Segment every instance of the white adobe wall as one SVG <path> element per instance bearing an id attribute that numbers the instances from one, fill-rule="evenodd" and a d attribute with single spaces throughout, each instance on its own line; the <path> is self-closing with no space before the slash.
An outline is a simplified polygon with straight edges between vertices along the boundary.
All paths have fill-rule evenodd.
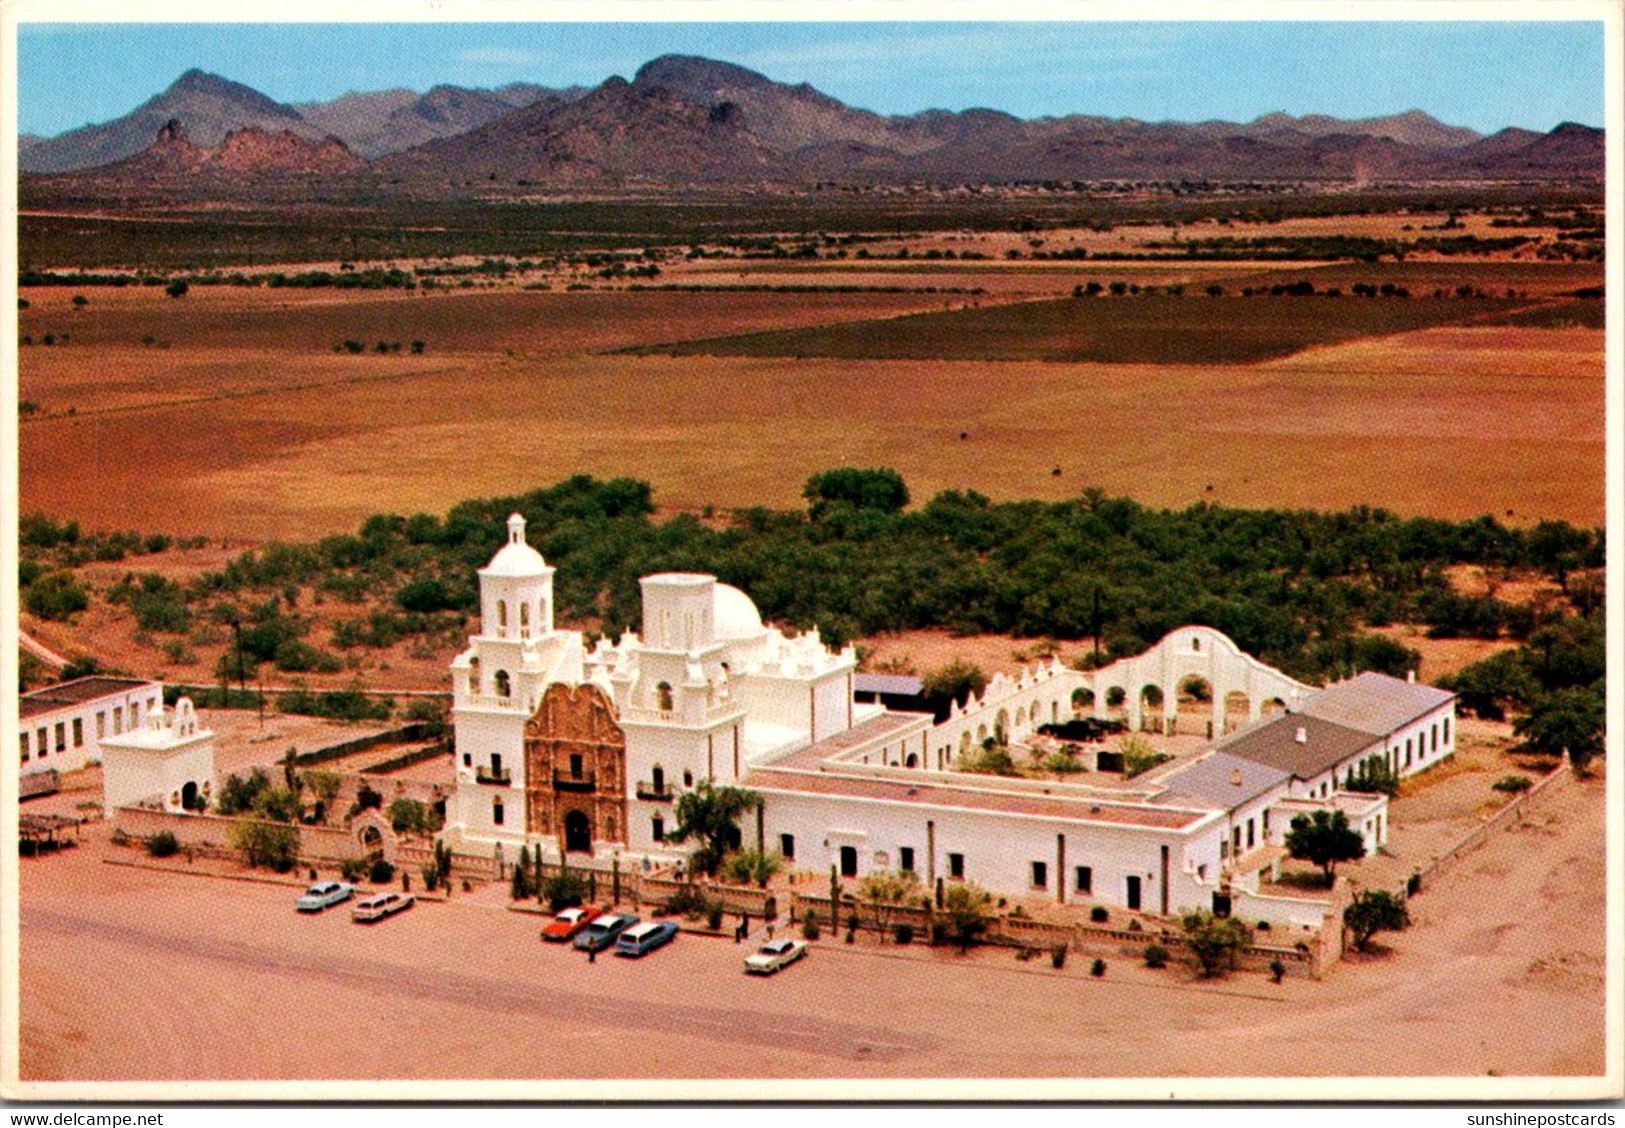
<path id="1" fill-rule="evenodd" d="M 1456 734 L 1456 711 L 1453 699 L 1392 734 L 1386 742 L 1393 765 L 1400 776 L 1408 776 L 1432 766 L 1454 753 Z M 1407 740 L 1413 742 L 1411 762 L 1406 765 L 1405 754 Z"/>
<path id="2" fill-rule="evenodd" d="M 525 785 L 524 736 L 525 714 L 517 709 L 464 708 L 454 710 L 455 762 L 457 767 L 482 772 L 491 770 L 494 756 L 500 757 L 501 770 L 511 773 L 512 786 L 522 789 Z"/>
<path id="3" fill-rule="evenodd" d="M 1085 686 L 1084 675 L 1053 662 L 1023 671 L 1017 679 L 1001 673 L 993 678 L 982 694 L 951 710 L 949 717 L 934 729 L 929 744 L 929 766 L 935 769 L 947 767 L 968 748 L 978 747 L 985 738 L 995 735 L 1002 717 L 1008 739 L 1025 739 L 1042 724 L 1062 723 L 1073 718 L 1072 691 Z"/>
<path id="4" fill-rule="evenodd" d="M 928 821 L 934 825 L 936 876 L 948 879 L 950 852 L 965 856 L 964 877 L 997 894 L 1055 896 L 1057 880 L 1065 880 L 1068 902 L 1079 896 L 1075 889 L 1075 868 L 1088 865 L 1092 872 L 1092 891 L 1085 900 L 1126 907 L 1127 876 L 1141 878 L 1141 910 L 1154 913 L 1160 909 L 1161 846 L 1169 846 L 1170 910 L 1192 907 L 1183 897 L 1188 884 L 1179 879 L 1185 842 L 1179 831 L 1070 823 L 1065 821 L 811 795 L 767 793 L 764 818 L 765 845 L 778 849 L 782 834 L 794 835 L 795 853 L 792 868 L 825 872 L 840 862 L 840 846 L 856 847 L 859 877 L 874 870 L 898 868 L 900 847 L 914 848 L 915 870 L 926 883 L 934 866 L 928 858 Z M 1035 890 L 1031 881 L 1031 862 L 1046 863 L 1047 887 Z M 1065 837 L 1065 874 L 1057 874 L 1057 834 Z"/>

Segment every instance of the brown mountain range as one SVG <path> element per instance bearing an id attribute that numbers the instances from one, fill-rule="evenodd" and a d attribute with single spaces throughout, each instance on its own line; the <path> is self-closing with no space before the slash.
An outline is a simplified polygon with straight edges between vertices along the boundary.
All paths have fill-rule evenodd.
<path id="1" fill-rule="evenodd" d="M 404 90 L 349 95 L 329 103 L 284 108 L 245 87 L 194 71 L 126 118 L 99 128 L 121 137 L 156 106 L 182 104 L 174 116 L 201 150 L 224 142 L 219 103 L 227 99 L 259 117 L 249 126 L 280 141 L 240 140 L 242 176 L 336 177 L 336 188 L 461 193 L 473 186 L 797 182 L 810 180 L 980 182 L 1111 179 L 1335 180 L 1402 179 L 1602 179 L 1603 132 L 1568 123 L 1545 135 L 1512 128 L 1487 137 L 1416 112 L 1354 121 L 1272 113 L 1248 123 L 1157 123 L 1079 115 L 1026 121 L 988 108 L 886 116 L 851 107 L 807 85 L 786 85 L 732 64 L 687 56 L 663 56 L 643 66 L 631 82 L 616 77 L 587 92 L 522 85 L 489 92 L 439 86 L 421 97 Z M 224 172 L 237 157 L 177 157 L 173 153 L 99 170 L 82 178 L 106 187 L 125 175 L 146 186 Z M 338 147 L 293 147 L 292 139 L 316 142 L 329 132 L 345 141 Z M 38 153 L 73 134 L 31 145 L 26 164 L 35 166 Z M 202 109 L 208 129 L 200 134 L 186 115 Z"/>

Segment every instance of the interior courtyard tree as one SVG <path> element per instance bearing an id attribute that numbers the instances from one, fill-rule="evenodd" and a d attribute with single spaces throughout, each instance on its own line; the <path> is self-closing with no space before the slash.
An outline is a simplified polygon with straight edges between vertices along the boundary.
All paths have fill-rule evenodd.
<path id="1" fill-rule="evenodd" d="M 1341 862 L 1358 860 L 1365 856 L 1365 846 L 1360 834 L 1351 828 L 1344 812 L 1321 809 L 1306 816 L 1294 816 L 1284 843 L 1291 856 L 1321 867 L 1328 887 L 1334 882 L 1336 865 Z"/>

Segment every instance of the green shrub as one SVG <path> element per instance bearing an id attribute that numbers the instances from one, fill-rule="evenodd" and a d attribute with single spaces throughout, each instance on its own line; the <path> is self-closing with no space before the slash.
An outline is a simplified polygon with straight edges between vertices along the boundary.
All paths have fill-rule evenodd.
<path id="1" fill-rule="evenodd" d="M 1064 943 L 1058 943 L 1051 948 L 1050 954 L 1052 967 L 1056 969 L 1062 969 L 1065 965 L 1068 953 L 1068 946 Z"/>
<path id="2" fill-rule="evenodd" d="M 896 943 L 900 945 L 908 945 L 913 942 L 915 929 L 912 925 L 904 923 L 905 924 L 899 924 L 895 927 L 894 936 Z"/>
<path id="3" fill-rule="evenodd" d="M 512 867 L 510 885 L 510 898 L 515 901 L 521 901 L 529 899 L 534 893 L 531 877 L 527 851 L 523 847 L 519 861 Z"/>
<path id="4" fill-rule="evenodd" d="M 302 804 L 300 798 L 292 789 L 275 786 L 267 786 L 259 791 L 254 797 L 252 808 L 255 813 L 273 821 L 287 823 L 296 821 L 302 813 Z"/>
<path id="5" fill-rule="evenodd" d="M 297 828 L 285 825 L 269 824 L 252 819 L 244 818 L 235 823 L 228 836 L 233 847 L 242 851 L 247 865 L 251 867 L 265 866 L 281 873 L 289 872 L 296 864 L 300 840 Z"/>
<path id="6" fill-rule="evenodd" d="M 1278 958 L 1270 960 L 1269 968 L 1273 982 L 1280 983 L 1284 977 L 1286 970 L 1285 964 Z"/>
<path id="7" fill-rule="evenodd" d="M 809 941 L 815 941 L 820 938 L 821 930 L 818 918 L 814 910 L 809 908 L 805 914 L 802 926 L 802 936 Z"/>
<path id="8" fill-rule="evenodd" d="M 665 912 L 693 920 L 708 915 L 713 907 L 713 903 L 698 886 L 686 884 L 673 893 L 666 901 L 664 907 Z"/>
<path id="9" fill-rule="evenodd" d="M 148 854 L 155 858 L 160 858 L 172 856 L 178 852 L 179 846 L 177 839 L 172 832 L 165 830 L 153 835 L 147 841 L 146 846 Z"/>
<path id="10" fill-rule="evenodd" d="M 23 593 L 23 605 L 31 613 L 43 619 L 64 621 L 87 608 L 89 600 L 88 593 L 76 583 L 72 575 L 64 572 L 51 572 L 37 578 Z"/>
<path id="11" fill-rule="evenodd" d="M 551 877 L 544 879 L 540 894 L 547 902 L 551 910 L 557 912 L 565 908 L 581 906 L 586 900 L 590 891 L 588 882 L 585 876 L 576 870 L 562 870 Z"/>
<path id="12" fill-rule="evenodd" d="M 1502 793 L 1517 794 L 1529 790 L 1532 785 L 1532 781 L 1529 777 L 1517 774 L 1506 774 L 1492 784 L 1492 789 Z"/>
<path id="13" fill-rule="evenodd" d="M 246 780 L 234 774 L 228 776 L 221 790 L 217 803 L 217 809 L 221 814 L 230 815 L 253 809 L 259 795 L 270 786 L 270 780 L 263 770 L 255 767 Z"/>
<path id="14" fill-rule="evenodd" d="M 393 880 L 395 873 L 395 867 L 380 856 L 371 862 L 368 874 L 369 880 L 374 884 L 386 884 Z"/>
<path id="15" fill-rule="evenodd" d="M 1100 958 L 1096 958 L 1091 964 L 1090 973 L 1092 977 L 1103 977 L 1106 970 L 1106 964 L 1104 960 Z"/>
<path id="16" fill-rule="evenodd" d="M 354 884 L 363 880 L 369 868 L 370 859 L 362 857 L 353 857 L 340 860 L 339 866 L 341 875 L 344 881 Z"/>
<path id="17" fill-rule="evenodd" d="M 383 798 L 382 794 L 372 788 L 369 784 L 363 783 L 359 789 L 356 798 L 349 811 L 349 817 L 353 818 L 364 810 L 381 808 Z"/>
<path id="18" fill-rule="evenodd" d="M 724 912 L 720 903 L 712 903 L 706 914 L 707 927 L 714 931 L 721 930 Z"/>
<path id="19" fill-rule="evenodd" d="M 440 830 L 443 821 L 432 806 L 424 802 L 403 796 L 392 801 L 387 811 L 387 816 L 393 829 L 398 833 L 406 833 L 432 835 Z"/>
<path id="20" fill-rule="evenodd" d="M 1165 967 L 1169 958 L 1169 951 L 1160 944 L 1152 943 L 1145 948 L 1143 954 L 1145 965 L 1150 968 L 1160 969 Z"/>

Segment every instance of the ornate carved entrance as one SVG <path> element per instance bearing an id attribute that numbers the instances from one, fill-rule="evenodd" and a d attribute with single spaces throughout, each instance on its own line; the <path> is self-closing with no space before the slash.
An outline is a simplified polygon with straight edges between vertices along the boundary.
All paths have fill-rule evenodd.
<path id="1" fill-rule="evenodd" d="M 625 842 L 625 737 L 617 722 L 613 702 L 596 686 L 555 684 L 547 689 L 525 730 L 526 782 L 526 829 L 529 834 L 555 836 L 561 851 L 590 852 L 593 842 Z"/>

